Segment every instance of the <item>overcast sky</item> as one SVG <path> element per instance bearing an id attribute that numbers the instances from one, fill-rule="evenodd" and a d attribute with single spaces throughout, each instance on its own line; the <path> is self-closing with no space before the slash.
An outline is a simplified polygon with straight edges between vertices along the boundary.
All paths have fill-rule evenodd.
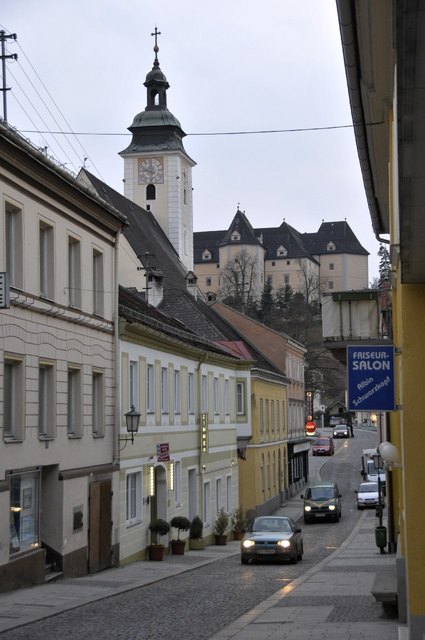
<path id="1" fill-rule="evenodd" d="M 2 0 L 0 26 L 7 34 L 16 33 L 18 41 L 7 40 L 7 54 L 18 53 L 18 61 L 7 61 L 7 114 L 9 124 L 18 129 L 77 174 L 86 156 L 86 168 L 122 193 L 123 161 L 117 154 L 129 144 L 130 135 L 127 128 L 146 105 L 145 78 L 154 60 L 152 31 L 159 27 L 159 63 L 171 86 L 167 93 L 168 108 L 178 119 L 187 136 L 183 141 L 187 152 L 197 164 L 193 171 L 195 230 L 227 229 L 239 205 L 253 226 L 277 226 L 284 220 L 301 232 L 316 232 L 322 221 L 346 220 L 369 253 L 369 280 L 378 274 L 378 243 L 373 235 L 354 140 L 351 120 L 336 9 L 334 0 L 181 0 L 121 0 Z M 74 131 L 78 136 L 48 135 L 41 131 Z M 296 130 L 308 130 L 245 134 L 236 132 Z M 224 132 L 229 135 L 193 135 Z"/>

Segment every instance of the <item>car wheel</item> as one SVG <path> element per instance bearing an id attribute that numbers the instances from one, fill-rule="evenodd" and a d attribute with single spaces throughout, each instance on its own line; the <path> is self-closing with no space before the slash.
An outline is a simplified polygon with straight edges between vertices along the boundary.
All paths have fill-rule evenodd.
<path id="1" fill-rule="evenodd" d="M 245 565 L 248 564 L 248 559 L 243 557 L 241 557 L 241 563 Z"/>
<path id="2" fill-rule="evenodd" d="M 304 523 L 306 524 L 310 524 L 310 522 L 311 522 L 309 518 L 304 517 Z"/>
<path id="3" fill-rule="evenodd" d="M 295 548 L 293 553 L 290 558 L 290 563 L 293 564 L 297 564 L 298 558 L 297 549 Z"/>
<path id="4" fill-rule="evenodd" d="M 302 560 L 303 552 L 303 544 L 301 544 L 299 552 L 297 556 L 297 560 L 300 561 Z"/>

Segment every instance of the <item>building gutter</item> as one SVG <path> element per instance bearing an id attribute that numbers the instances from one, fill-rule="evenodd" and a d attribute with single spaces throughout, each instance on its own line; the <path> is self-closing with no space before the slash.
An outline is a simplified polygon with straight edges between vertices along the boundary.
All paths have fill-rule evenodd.
<path id="1" fill-rule="evenodd" d="M 336 0 L 342 47 L 351 110 L 357 149 L 372 226 L 376 239 L 381 243 L 389 244 L 389 240 L 381 237 L 380 234 L 387 233 L 378 200 L 375 195 L 374 183 L 367 136 L 367 124 L 365 120 L 360 83 L 361 71 L 357 34 L 355 0 Z"/>

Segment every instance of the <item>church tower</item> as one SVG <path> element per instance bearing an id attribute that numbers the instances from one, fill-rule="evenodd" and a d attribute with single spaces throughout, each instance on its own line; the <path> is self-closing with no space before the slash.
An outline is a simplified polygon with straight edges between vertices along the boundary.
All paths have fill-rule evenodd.
<path id="1" fill-rule="evenodd" d="M 192 187 L 192 167 L 196 164 L 185 151 L 182 140 L 185 135 L 178 120 L 167 108 L 167 91 L 170 85 L 159 66 L 157 37 L 161 33 L 155 28 L 153 35 L 155 39 L 153 68 L 147 75 L 144 84 L 147 90 L 147 105 L 144 111 L 136 115 L 129 130 L 132 134 L 132 140 L 129 146 L 119 154 L 124 158 L 124 195 L 152 213 L 168 237 L 188 271 L 193 270 L 193 210 Z"/>

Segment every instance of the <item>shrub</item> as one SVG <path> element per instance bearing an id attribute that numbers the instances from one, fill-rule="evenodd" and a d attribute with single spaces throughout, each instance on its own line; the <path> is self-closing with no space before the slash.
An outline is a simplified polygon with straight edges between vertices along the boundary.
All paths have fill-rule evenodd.
<path id="1" fill-rule="evenodd" d="M 229 515 L 225 511 L 223 506 L 218 513 L 215 521 L 214 532 L 217 535 L 224 535 L 227 531 L 229 524 Z"/>
<path id="2" fill-rule="evenodd" d="M 203 522 L 197 514 L 193 519 L 190 525 L 189 534 L 189 538 L 194 539 L 202 539 L 203 533 Z"/>
<path id="3" fill-rule="evenodd" d="M 187 517 L 181 516 L 176 516 L 171 519 L 170 523 L 171 527 L 178 529 L 178 533 L 177 540 L 181 539 L 180 538 L 180 531 L 185 531 L 189 530 L 190 526 L 190 521 Z"/>

